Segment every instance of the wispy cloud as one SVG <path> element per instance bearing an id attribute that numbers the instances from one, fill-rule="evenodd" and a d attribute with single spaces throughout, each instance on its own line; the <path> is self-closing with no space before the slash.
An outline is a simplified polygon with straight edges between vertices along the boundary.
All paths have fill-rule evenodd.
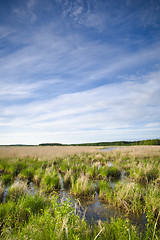
<path id="1" fill-rule="evenodd" d="M 133 53 L 128 51 L 128 50 L 110 43 L 102 43 L 97 41 L 93 42 L 87 41 L 82 38 L 75 35 L 75 40 L 73 44 L 71 41 L 71 34 L 65 37 L 55 34 L 51 25 L 45 32 L 44 37 L 43 35 L 44 27 L 41 28 L 32 35 L 32 40 L 30 37 L 26 38 L 26 34 L 13 37 L 10 40 L 13 44 L 21 37 L 20 43 L 26 42 L 26 44 L 19 49 L 10 53 L 9 55 L 3 56 L 0 62 L 2 79 L 14 79 L 16 75 L 16 81 L 22 82 L 31 79 L 48 79 L 52 74 L 52 78 L 62 78 L 69 83 L 74 83 L 83 85 L 103 79 L 108 80 L 110 76 L 121 73 L 122 70 L 125 70 L 139 67 L 139 65 L 149 64 L 154 61 L 157 61 L 160 53 L 160 47 L 158 43 L 137 51 Z"/>
<path id="2" fill-rule="evenodd" d="M 126 133 L 130 129 L 134 129 L 138 127 L 138 131 L 149 131 L 154 130 L 155 127 L 159 127 L 157 124 L 160 114 L 158 103 L 160 99 L 159 95 L 160 87 L 160 83 L 158 78 L 159 72 L 143 77 L 145 81 L 141 83 L 134 81 L 130 82 L 116 83 L 97 88 L 84 92 L 62 95 L 54 99 L 43 102 L 31 102 L 33 103 L 19 106 L 13 106 L 7 111 L 2 112 L 2 117 L 7 118 L 7 120 L 3 124 L 18 130 L 23 128 L 26 131 L 37 132 L 39 129 L 44 135 L 49 133 L 48 132 L 57 133 L 62 132 L 65 134 L 76 134 L 77 132 L 85 134 L 96 133 L 94 134 L 105 132 L 107 138 L 107 132 L 113 131 L 117 133 L 120 131 Z M 85 141 L 84 137 L 79 141 Z"/>
<path id="3" fill-rule="evenodd" d="M 27 0 L 26 3 L 23 2 L 20 7 L 14 7 L 13 9 L 13 13 L 14 11 L 15 15 L 20 22 L 22 23 L 28 21 L 32 22 L 33 23 L 36 19 L 37 21 L 37 17 L 35 13 L 35 9 L 37 4 L 37 0 Z"/>
<path id="4" fill-rule="evenodd" d="M 105 25 L 106 15 L 105 15 L 101 12 L 97 12 L 97 4 L 95 1 L 91 3 L 90 1 L 86 1 L 86 2 L 79 0 L 81 1 L 70 2 L 72 1 L 65 1 L 65 3 L 63 6 L 63 13 L 64 17 L 70 17 L 70 18 L 75 25 L 80 26 L 84 26 L 88 28 L 92 28 L 96 30 L 101 32 L 102 31 L 105 29 Z"/>
<path id="5" fill-rule="evenodd" d="M 1 85 L 0 92 L 0 128 L 2 133 L 0 140 L 2 144 L 4 140 L 12 142 L 24 142 L 21 140 L 32 138 L 32 142 L 50 140 L 54 136 L 57 140 L 69 142 L 99 141 L 108 139 L 113 140 L 118 139 L 132 139 L 140 136 L 157 136 L 160 130 L 159 125 L 160 114 L 159 105 L 160 99 L 159 95 L 160 89 L 159 73 L 160 58 L 160 42 L 155 31 L 158 23 L 158 13 L 154 18 L 153 11 L 159 12 L 154 3 L 151 10 L 145 5 L 143 10 L 140 3 L 129 1 L 106 1 L 65 1 L 59 0 L 47 1 L 27 0 L 20 4 L 12 4 L 12 13 L 15 20 L 14 24 L 6 22 L 0 25 L 0 43 L 2 47 L 0 51 L 0 81 Z M 146 30 L 148 26 L 152 29 L 152 35 L 149 29 L 149 36 Z M 144 25 L 146 16 L 148 21 Z"/>

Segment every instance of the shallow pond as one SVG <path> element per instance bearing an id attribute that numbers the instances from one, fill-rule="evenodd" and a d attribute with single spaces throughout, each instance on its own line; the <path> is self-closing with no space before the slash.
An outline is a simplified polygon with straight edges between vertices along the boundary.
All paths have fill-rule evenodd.
<path id="1" fill-rule="evenodd" d="M 70 201 L 75 210 L 76 213 L 80 215 L 81 219 L 84 216 L 88 223 L 96 224 L 99 220 L 103 221 L 107 221 L 110 222 L 111 218 L 120 218 L 125 219 L 126 217 L 125 213 L 114 207 L 100 200 L 99 199 L 98 194 L 95 190 L 95 195 L 94 200 L 89 200 L 85 198 L 81 199 L 80 198 L 76 198 L 67 191 L 64 189 L 63 178 L 59 175 L 60 179 L 61 189 L 59 192 L 59 200 L 57 200 L 63 204 L 63 201 Z M 131 214 L 127 216 L 131 223 L 137 226 L 141 232 L 143 231 L 144 233 L 145 229 L 145 226 L 147 222 L 146 217 L 144 214 L 138 216 Z M 29 183 L 28 183 L 26 192 L 33 195 L 37 193 L 38 191 L 32 182 L 31 182 Z M 6 197 L 8 193 L 9 187 L 6 187 L 4 192 L 3 201 L 4 202 L 6 201 Z M 114 182 L 109 183 L 113 185 L 114 188 Z M 16 181 L 18 182 L 18 178 Z"/>
<path id="2" fill-rule="evenodd" d="M 77 199 L 68 192 L 63 189 L 63 190 L 60 191 L 59 199 L 63 204 L 63 201 L 69 200 L 77 213 L 81 216 L 79 217 L 85 217 L 88 223 L 93 224 L 98 223 L 99 220 L 103 221 L 107 221 L 110 222 L 112 217 L 113 218 L 120 218 L 125 219 L 126 217 L 125 213 L 114 207 L 104 202 L 99 200 L 97 192 L 95 192 L 95 199 L 93 200 L 89 200 L 85 198 L 83 199 Z M 144 232 L 146 223 L 147 223 L 146 216 L 143 214 L 139 216 L 131 214 L 127 216 L 131 223 L 138 227 L 139 231 Z"/>
<path id="3" fill-rule="evenodd" d="M 110 151 L 120 148 L 118 147 L 107 147 L 109 148 L 104 148 L 100 150 L 102 151 L 106 151 L 104 152 L 109 151 Z"/>
<path id="4" fill-rule="evenodd" d="M 38 191 L 36 187 L 33 182 L 28 182 L 27 187 L 25 192 L 28 194 L 35 195 Z M 3 195 L 3 204 L 6 200 L 6 198 L 8 194 L 8 192 L 11 186 L 6 186 L 8 187 L 5 187 Z M 21 181 L 17 178 L 15 181 L 15 183 L 20 183 Z"/>
<path id="5" fill-rule="evenodd" d="M 94 223 L 92 224 L 98 223 L 99 220 L 103 221 L 107 221 L 110 222 L 112 217 L 113 218 L 120 218 L 124 219 L 126 218 L 126 214 L 118 209 L 106 203 L 99 199 L 98 194 L 95 190 L 95 193 L 94 200 L 89 200 L 86 198 L 76 198 L 67 191 L 64 189 L 63 180 L 63 179 L 60 174 L 61 191 L 60 189 L 59 200 L 59 201 L 63 203 L 63 201 L 69 200 L 74 208 L 76 213 L 78 213 L 81 217 L 85 217 L 85 218 L 89 224 Z M 131 222 L 132 224 L 136 225 L 141 232 L 144 232 L 146 227 L 145 228 L 147 221 L 145 214 L 140 215 L 138 216 L 133 214 L 129 214 L 127 217 Z M 110 182 L 110 184 L 113 188 L 116 183 L 117 182 L 115 182 Z"/>

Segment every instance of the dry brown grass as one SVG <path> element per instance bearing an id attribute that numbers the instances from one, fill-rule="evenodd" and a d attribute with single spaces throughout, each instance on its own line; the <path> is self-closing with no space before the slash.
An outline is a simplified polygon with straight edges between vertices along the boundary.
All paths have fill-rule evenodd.
<path id="1" fill-rule="evenodd" d="M 33 158 L 37 158 L 40 160 L 53 160 L 57 157 L 64 157 L 75 154 L 88 153 L 96 153 L 95 157 L 98 159 L 98 156 L 102 157 L 101 147 L 83 146 L 10 146 L 6 147 L 0 146 L 0 158 L 2 159 L 9 158 L 13 159 L 20 158 L 27 158 L 25 157 Z M 123 161 L 123 158 L 126 158 L 127 156 L 133 160 L 137 158 L 148 157 L 160 156 L 160 146 L 131 146 L 127 147 L 118 147 L 114 150 L 110 152 L 106 152 L 106 155 L 110 156 L 112 160 L 121 161 Z"/>
<path id="2" fill-rule="evenodd" d="M 64 157 L 68 155 L 78 154 L 85 153 L 94 153 L 98 151 L 99 150 L 95 147 L 85 146 L 24 146 L 11 146 L 7 147 L 0 147 L 0 158 L 4 158 L 2 159 L 9 158 L 13 158 L 11 159 L 18 158 L 24 158 L 28 157 L 31 158 L 36 158 L 44 160 L 44 159 L 49 160 L 55 159 L 57 157 Z"/>
<path id="3" fill-rule="evenodd" d="M 152 158 L 156 156 L 160 156 L 160 146 L 129 146 L 125 147 L 118 147 L 114 150 L 110 152 L 110 150 L 107 154 L 111 156 L 112 160 L 116 160 L 119 159 L 119 161 L 124 160 L 123 158 L 127 158 L 128 157 L 133 160 L 135 160 L 137 158 L 143 158 L 145 157 Z"/>

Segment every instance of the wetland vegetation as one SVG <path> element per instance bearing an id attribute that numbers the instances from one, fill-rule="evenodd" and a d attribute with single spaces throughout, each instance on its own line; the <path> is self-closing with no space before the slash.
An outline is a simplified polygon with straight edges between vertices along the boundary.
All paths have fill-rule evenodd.
<path id="1" fill-rule="evenodd" d="M 10 157 L 6 154 L 0 155 L 0 235 L 1 239 L 97 239 L 160 239 L 160 146 L 138 146 L 132 147 L 119 148 L 107 152 L 94 149 L 80 153 L 80 151 L 68 153 L 62 156 L 61 152 L 66 147 L 59 147 L 59 157 L 57 153 L 49 158 L 39 155 L 34 152 L 34 156 L 26 157 L 26 153 L 18 158 L 16 154 Z M 103 217 L 99 216 L 98 220 L 93 218 L 90 222 L 87 219 L 87 209 L 83 209 L 85 205 L 84 202 L 98 203 L 99 209 L 102 203 L 109 206 L 120 213 L 117 217 L 110 217 L 109 221 L 104 221 Z M 136 219 L 141 218 L 145 218 L 144 225 L 141 229 L 132 221 L 132 217 Z M 37 153 L 41 148 L 37 147 Z M 51 146 L 52 150 L 57 148 Z"/>

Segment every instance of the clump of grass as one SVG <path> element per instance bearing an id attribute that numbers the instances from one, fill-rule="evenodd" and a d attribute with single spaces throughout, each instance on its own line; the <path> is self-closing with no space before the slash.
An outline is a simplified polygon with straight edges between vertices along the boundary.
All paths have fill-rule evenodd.
<path id="1" fill-rule="evenodd" d="M 0 172 L 3 173 L 7 173 L 5 174 L 9 173 L 10 166 L 11 166 L 9 162 L 10 162 L 10 159 L 0 159 Z"/>
<path id="2" fill-rule="evenodd" d="M 60 190 L 60 179 L 57 173 L 55 171 L 53 172 L 46 172 L 46 173 L 42 179 L 41 184 L 42 189 L 47 193 L 50 193 L 55 190 Z"/>
<path id="3" fill-rule="evenodd" d="M 72 182 L 71 178 L 72 180 L 72 170 L 70 169 L 71 170 L 67 170 L 64 176 L 64 180 L 63 178 L 64 182 L 64 188 L 68 188 L 67 189 L 70 187 L 71 187 Z"/>
<path id="4" fill-rule="evenodd" d="M 141 214 L 143 210 L 144 204 L 144 191 L 143 187 L 139 184 L 134 182 L 130 182 L 124 181 L 116 184 L 114 190 L 114 201 L 118 207 L 124 208 L 128 213 L 131 212 L 139 214 Z"/>
<path id="5" fill-rule="evenodd" d="M 112 180 L 118 180 L 119 179 L 121 175 L 121 171 L 115 167 L 113 166 L 109 166 L 111 167 L 108 167 L 107 177 L 111 179 Z"/>
<path id="6" fill-rule="evenodd" d="M 9 200 L 17 201 L 20 196 L 26 194 L 27 192 L 27 183 L 23 181 L 15 181 L 9 189 L 8 192 L 6 199 Z"/>
<path id="7" fill-rule="evenodd" d="M 60 166 L 60 169 L 59 169 L 62 174 L 65 174 L 66 171 L 69 170 L 69 166 L 67 162 L 65 161 L 64 160 Z"/>
<path id="8" fill-rule="evenodd" d="M 74 195 L 79 196 L 91 197 L 95 190 L 95 186 L 89 181 L 89 177 L 85 175 L 81 175 L 74 183 L 72 183 L 71 191 Z"/>
<path id="9" fill-rule="evenodd" d="M 99 187 L 99 198 L 104 200 L 110 203 L 112 203 L 113 199 L 113 190 L 109 183 L 106 181 L 100 180 L 98 185 Z"/>
<path id="10" fill-rule="evenodd" d="M 131 172 L 130 176 L 138 182 L 142 184 L 146 184 L 152 181 L 157 179 L 159 174 L 158 167 L 154 166 L 152 165 L 154 164 L 149 163 L 145 164 L 144 162 L 139 162 L 137 166 L 131 168 L 130 172 Z"/>
<path id="11" fill-rule="evenodd" d="M 20 173 L 22 169 L 26 169 L 27 168 L 27 164 L 23 161 L 21 159 L 17 159 L 19 160 L 12 161 L 11 168 L 10 166 L 10 171 L 13 176 L 14 177 L 15 177 Z"/>
<path id="12" fill-rule="evenodd" d="M 152 168 L 147 171 L 146 170 L 146 175 L 148 182 L 152 180 L 156 180 L 158 177 L 159 173 L 157 168 L 153 167 Z"/>
<path id="13" fill-rule="evenodd" d="M 99 174 L 99 178 L 107 178 L 108 167 L 106 165 L 102 167 L 101 167 L 98 172 Z"/>
<path id="14" fill-rule="evenodd" d="M 0 173 L 1 175 L 4 171 L 4 168 L 2 163 L 0 161 Z"/>
<path id="15" fill-rule="evenodd" d="M 113 166 L 107 167 L 109 166 L 104 165 L 106 166 L 101 167 L 99 170 L 99 175 L 103 177 L 101 178 L 107 178 L 112 180 L 116 180 L 120 179 L 121 173 L 121 171 L 115 167 Z"/>
<path id="16" fill-rule="evenodd" d="M 95 164 L 94 166 L 88 168 L 87 170 L 87 174 L 89 174 L 89 177 L 93 179 L 94 178 L 96 178 L 97 174 L 98 168 Z"/>
<path id="17" fill-rule="evenodd" d="M 3 228 L 5 224 L 8 217 L 10 217 L 10 214 L 13 210 L 13 214 L 14 212 L 16 203 L 12 201 L 8 201 L 10 202 L 6 202 L 2 204 L 1 202 L 0 207 L 0 225 L 1 223 L 0 227 L 1 233 L 0 231 L 1 235 L 2 237 L 3 235 Z M 5 226 L 6 230 L 8 229 L 8 226 Z"/>
<path id="18" fill-rule="evenodd" d="M 38 168 L 35 172 L 33 179 L 33 182 L 38 186 L 39 186 L 42 178 L 44 174 L 44 170 L 42 168 Z"/>
<path id="19" fill-rule="evenodd" d="M 13 181 L 13 178 L 11 174 L 5 174 L 1 176 L 2 183 L 6 186 L 10 185 Z"/>
<path id="20" fill-rule="evenodd" d="M 27 180 L 31 181 L 33 179 L 35 170 L 33 167 L 28 168 L 24 169 L 23 169 L 18 176 L 19 179 L 23 180 Z"/>

